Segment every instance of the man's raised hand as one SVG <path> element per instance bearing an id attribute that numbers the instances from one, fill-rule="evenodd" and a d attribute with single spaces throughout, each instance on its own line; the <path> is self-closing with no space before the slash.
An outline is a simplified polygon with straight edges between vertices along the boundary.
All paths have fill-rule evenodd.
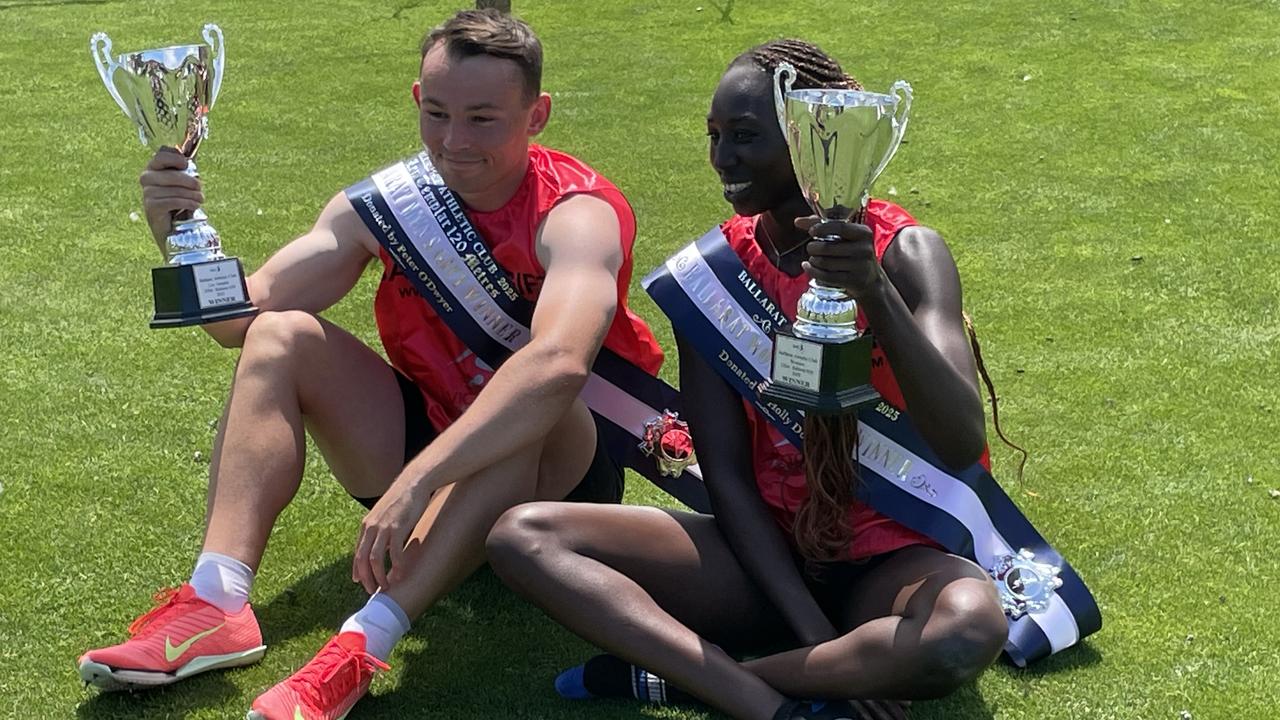
<path id="1" fill-rule="evenodd" d="M 139 180 L 141 186 L 144 212 L 149 226 L 161 251 L 165 252 L 165 239 L 171 231 L 173 213 L 177 211 L 195 211 L 205 201 L 200 180 L 185 173 L 189 160 L 174 148 L 163 147 L 155 154 L 141 174 Z"/>

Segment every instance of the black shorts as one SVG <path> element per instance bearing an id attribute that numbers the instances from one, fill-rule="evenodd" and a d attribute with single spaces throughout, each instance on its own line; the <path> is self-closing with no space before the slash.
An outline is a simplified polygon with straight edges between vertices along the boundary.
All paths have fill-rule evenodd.
<path id="1" fill-rule="evenodd" d="M 903 548 L 894 550 L 857 561 L 844 561 L 807 565 L 797 555 L 797 560 L 803 574 L 803 580 L 817 603 L 832 622 L 838 625 L 849 603 L 849 598 L 853 591 L 863 580 L 866 575 L 877 568 Z"/>
<path id="2" fill-rule="evenodd" d="M 574 502 L 609 503 L 620 503 L 623 495 L 624 477 L 622 470 L 610 457 L 605 449 L 598 431 L 594 457 L 583 478 L 564 500 Z M 405 436 L 404 463 L 408 463 L 434 440 L 438 434 L 429 422 L 421 393 L 414 383 L 398 371 L 394 371 L 400 388 L 404 407 Z M 362 498 L 352 496 L 367 508 L 372 508 L 380 497 Z"/>

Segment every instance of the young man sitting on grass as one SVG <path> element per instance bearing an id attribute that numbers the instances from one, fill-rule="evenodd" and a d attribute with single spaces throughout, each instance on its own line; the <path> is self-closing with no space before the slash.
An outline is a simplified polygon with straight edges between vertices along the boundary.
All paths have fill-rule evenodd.
<path id="1" fill-rule="evenodd" d="M 206 670 L 249 664 L 262 657 L 265 646 L 248 597 L 273 524 L 297 492 L 303 473 L 304 433 L 310 433 L 339 483 L 369 510 L 358 530 L 351 575 L 372 595 L 307 665 L 254 701 L 249 718 L 328 720 L 343 717 L 362 696 L 411 622 L 484 562 L 484 537 L 503 511 L 532 499 L 620 501 L 622 477 L 598 439 L 595 420 L 579 396 L 602 346 L 652 375 L 663 359 L 651 332 L 625 305 L 636 222 L 620 190 L 578 159 L 530 143 L 549 121 L 551 98 L 541 91 L 542 46 L 527 24 L 495 11 L 463 11 L 429 33 L 423 42 L 420 78 L 412 85 L 425 152 L 331 198 L 311 230 L 283 247 L 247 279 L 250 298 L 262 311 L 255 317 L 204 326 L 221 346 L 242 348 L 212 454 L 204 543 L 190 579 L 130 625 L 129 641 L 85 653 L 77 662 L 82 679 L 105 690 L 165 685 Z M 492 282 L 514 278 L 513 301 L 533 306 L 524 343 L 493 371 L 440 314 L 462 310 L 501 341 L 521 333 L 493 320 L 493 307 L 474 307 L 479 273 L 462 256 L 441 260 L 456 238 L 441 231 L 424 235 L 416 262 L 442 262 L 443 283 L 404 273 L 401 264 L 438 179 L 461 201 L 453 221 L 471 224 L 483 243 L 469 258 L 493 259 Z M 199 181 L 185 174 L 183 155 L 162 149 L 141 175 L 146 216 L 157 241 L 163 242 L 174 211 L 197 209 L 203 199 Z M 384 269 L 373 308 L 388 362 L 349 332 L 318 316 L 350 291 L 368 264 L 376 259 Z"/>

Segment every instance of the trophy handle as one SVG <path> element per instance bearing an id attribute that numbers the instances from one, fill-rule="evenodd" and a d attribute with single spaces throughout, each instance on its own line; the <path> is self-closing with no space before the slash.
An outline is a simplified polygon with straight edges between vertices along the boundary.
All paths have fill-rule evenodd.
<path id="1" fill-rule="evenodd" d="M 112 55 L 112 44 L 106 32 L 98 32 L 91 37 L 90 46 L 90 51 L 101 78 L 107 90 L 122 110 L 126 116 L 132 118 L 129 108 L 121 95 L 114 85 L 112 78 L 115 70 L 119 68 L 119 64 Z"/>
<path id="2" fill-rule="evenodd" d="M 784 61 L 779 63 L 775 69 L 773 87 L 774 91 L 775 107 L 781 131 L 785 139 L 788 132 L 785 117 L 785 93 L 790 92 L 797 75 L 794 66 Z"/>
<path id="3" fill-rule="evenodd" d="M 209 107 L 212 108 L 216 101 L 224 74 L 225 52 L 225 43 L 222 31 L 219 26 L 213 23 L 208 23 L 203 28 L 202 33 L 203 39 L 212 47 L 214 77 L 213 77 Z"/>
<path id="4" fill-rule="evenodd" d="M 893 138 L 884 158 L 872 176 L 872 183 L 881 174 L 895 154 L 903 138 L 908 121 L 908 115 L 913 96 L 911 86 L 905 81 L 899 80 L 892 85 L 888 94 L 895 98 L 894 116 L 892 120 L 893 130 Z"/>

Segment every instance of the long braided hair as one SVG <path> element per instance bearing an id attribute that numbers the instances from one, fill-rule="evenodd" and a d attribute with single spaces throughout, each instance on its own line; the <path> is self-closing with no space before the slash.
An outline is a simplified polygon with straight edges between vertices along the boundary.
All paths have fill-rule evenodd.
<path id="1" fill-rule="evenodd" d="M 811 575 L 820 572 L 820 564 L 848 559 L 847 550 L 855 535 L 847 515 L 860 482 L 857 460 L 857 418 L 854 414 L 826 416 L 808 413 L 804 422 L 806 480 L 808 495 L 797 511 L 792 531 L 798 548 Z M 730 66 L 749 62 L 772 77 L 779 62 L 788 62 L 797 70 L 793 89 L 828 88 L 862 90 L 861 84 L 818 46 L 800 39 L 779 39 L 753 47 L 736 58 Z M 963 315 L 980 374 L 987 387 L 992 404 L 995 427 L 1002 441 L 1022 454 L 1017 475 L 1020 483 L 1027 458 L 1026 451 L 1009 441 L 1000 428 L 995 390 L 986 370 L 973 326 L 968 314 Z M 853 221 L 862 223 L 865 219 L 859 215 Z"/>

